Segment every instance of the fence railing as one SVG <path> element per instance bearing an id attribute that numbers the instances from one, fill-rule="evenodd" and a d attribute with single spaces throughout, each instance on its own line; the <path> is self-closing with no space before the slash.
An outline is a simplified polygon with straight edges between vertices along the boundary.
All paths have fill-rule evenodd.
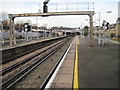
<path id="1" fill-rule="evenodd" d="M 32 38 L 43 36 L 43 35 L 37 32 L 20 32 L 16 31 L 15 36 L 16 34 L 16 38 L 23 37 L 23 38 L 27 38 L 28 37 L 29 38 L 34 37 Z M 8 31 L 1 31 L 0 34 L 0 40 L 5 39 L 9 39 L 10 37 L 10 32 Z"/>

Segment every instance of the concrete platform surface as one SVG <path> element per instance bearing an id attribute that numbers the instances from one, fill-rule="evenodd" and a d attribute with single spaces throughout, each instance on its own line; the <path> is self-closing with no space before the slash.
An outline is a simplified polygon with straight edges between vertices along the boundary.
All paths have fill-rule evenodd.
<path id="1" fill-rule="evenodd" d="M 77 37 L 75 37 L 72 45 L 68 52 L 68 53 L 65 58 L 56 76 L 53 82 L 52 83 L 51 87 L 49 88 L 67 88 L 71 89 L 73 84 L 73 80 L 74 66 L 75 52 L 76 38 Z"/>
<path id="2" fill-rule="evenodd" d="M 119 56 L 118 55 L 118 44 L 110 43 L 110 42 L 104 46 L 98 45 L 98 39 L 95 39 L 94 37 L 93 43 L 94 47 L 89 47 L 89 41 L 88 37 L 82 38 L 79 37 L 80 42 L 79 47 L 79 88 L 109 88 L 108 90 L 110 89 L 111 90 L 110 88 L 112 88 L 114 89 L 112 90 L 117 90 L 115 89 L 114 88 L 118 88 L 118 72 L 120 69 L 118 67 L 118 63 L 120 60 Z"/>

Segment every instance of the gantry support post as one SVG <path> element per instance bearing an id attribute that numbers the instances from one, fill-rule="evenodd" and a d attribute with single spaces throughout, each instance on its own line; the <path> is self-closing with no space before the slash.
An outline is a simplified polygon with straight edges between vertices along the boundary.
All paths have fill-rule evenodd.
<path id="1" fill-rule="evenodd" d="M 16 17 L 23 17 L 36 16 L 53 16 L 66 15 L 89 15 L 90 19 L 90 41 L 89 39 L 90 43 L 90 48 L 92 46 L 93 32 L 93 15 L 95 14 L 94 11 L 76 11 L 78 12 L 74 11 L 72 12 L 56 12 L 42 13 L 32 13 L 18 14 L 9 14 L 10 20 L 10 26 L 11 24 L 10 29 L 10 46 L 12 46 L 12 39 L 13 33 L 14 33 L 14 44 L 16 44 L 16 42 L 15 33 L 13 31 L 16 31 L 14 30 L 13 29 L 13 25 L 15 16 Z"/>
<path id="2" fill-rule="evenodd" d="M 10 20 L 10 45 L 12 48 L 13 44 L 13 40 L 12 42 L 13 38 L 12 40 L 13 36 L 13 29 L 12 31 L 13 27 L 13 26 L 12 22 L 13 23 L 12 19 L 12 15 L 10 14 L 9 16 Z"/>
<path id="3" fill-rule="evenodd" d="M 90 41 L 89 39 L 90 45 L 88 46 L 92 47 L 94 45 L 92 44 L 93 38 L 93 14 L 91 14 L 89 15 L 90 19 Z"/>
<path id="4" fill-rule="evenodd" d="M 16 45 L 16 35 L 14 22 L 14 17 L 12 21 L 13 23 L 12 22 L 13 26 L 13 33 L 14 45 Z"/>
<path id="5" fill-rule="evenodd" d="M 14 40 L 14 45 L 16 45 L 16 41 L 15 32 L 14 19 L 14 18 L 11 14 L 9 15 L 10 21 L 10 45 L 12 48 L 13 44 L 13 38 Z"/>

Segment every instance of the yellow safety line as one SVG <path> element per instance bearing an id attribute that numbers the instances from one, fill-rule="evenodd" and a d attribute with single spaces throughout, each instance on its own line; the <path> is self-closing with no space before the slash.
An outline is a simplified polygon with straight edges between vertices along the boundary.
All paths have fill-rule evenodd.
<path id="1" fill-rule="evenodd" d="M 80 41 L 78 35 L 77 38 L 77 43 L 80 44 Z"/>
<path id="2" fill-rule="evenodd" d="M 74 85 L 73 86 L 74 90 L 78 90 L 79 86 L 78 88 L 78 45 L 79 43 L 77 38 L 76 49 L 76 55 L 75 60 L 74 73 Z"/>

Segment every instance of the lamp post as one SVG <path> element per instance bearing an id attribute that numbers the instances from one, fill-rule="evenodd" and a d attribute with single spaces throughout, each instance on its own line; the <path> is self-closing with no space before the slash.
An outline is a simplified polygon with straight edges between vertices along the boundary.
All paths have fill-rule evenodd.
<path id="1" fill-rule="evenodd" d="M 45 34 L 47 34 L 46 31 L 47 24 L 43 24 L 44 30 L 44 37 L 45 39 L 47 35 Z"/>
<path id="2" fill-rule="evenodd" d="M 81 37 L 85 38 L 84 37 L 84 23 L 82 23 L 81 28 Z"/>
<path id="3" fill-rule="evenodd" d="M 101 42 L 101 36 L 100 29 L 101 19 L 100 21 L 101 17 L 101 13 L 111 13 L 111 11 L 106 11 L 108 12 L 98 12 L 99 14 L 99 38 L 98 43 L 100 46 Z"/>

